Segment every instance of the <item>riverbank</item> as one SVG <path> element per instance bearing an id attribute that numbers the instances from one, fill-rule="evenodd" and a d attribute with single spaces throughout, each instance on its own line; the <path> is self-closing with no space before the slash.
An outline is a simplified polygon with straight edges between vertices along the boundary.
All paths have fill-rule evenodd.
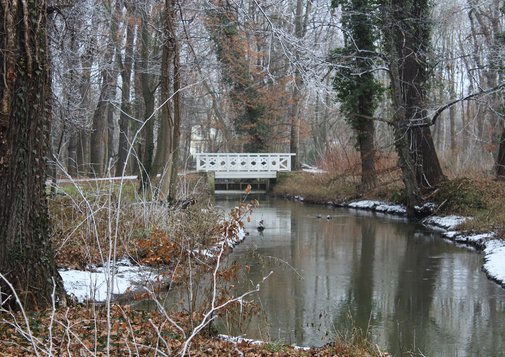
<path id="1" fill-rule="evenodd" d="M 447 181 L 425 193 L 425 202 L 416 209 L 423 224 L 432 229 L 440 231 L 443 237 L 453 242 L 476 250 L 484 255 L 483 270 L 489 279 L 505 288 L 505 199 L 505 183 L 491 180 L 474 180 L 467 178 L 456 178 Z M 274 188 L 274 195 L 303 202 L 355 209 L 367 210 L 387 214 L 406 216 L 406 210 L 402 202 L 401 184 L 396 180 L 389 180 L 378 188 L 365 194 L 358 194 L 356 177 L 339 175 L 336 180 L 330 173 L 310 171 L 312 172 L 296 172 L 281 180 Z"/>

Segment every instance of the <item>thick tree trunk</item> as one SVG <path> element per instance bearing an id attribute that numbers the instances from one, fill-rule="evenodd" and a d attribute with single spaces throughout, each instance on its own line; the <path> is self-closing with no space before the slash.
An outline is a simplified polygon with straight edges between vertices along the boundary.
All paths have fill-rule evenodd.
<path id="1" fill-rule="evenodd" d="M 380 85 L 374 76 L 374 54 L 376 50 L 377 29 L 373 19 L 374 15 L 369 16 L 369 12 L 374 9 L 368 1 L 358 0 L 341 2 L 342 10 L 342 25 L 345 29 L 345 46 L 341 49 L 342 53 L 341 60 L 343 65 L 337 70 L 334 85 L 338 93 L 338 98 L 342 101 L 341 110 L 345 113 L 348 124 L 353 128 L 361 158 L 361 182 L 357 190 L 362 192 L 372 189 L 376 186 L 377 178 L 375 166 L 375 147 L 374 143 L 375 127 L 372 119 L 377 105 L 377 98 L 380 92 Z"/>
<path id="2" fill-rule="evenodd" d="M 400 57 L 402 52 L 401 42 L 403 38 L 403 31 L 393 26 L 398 20 L 398 15 L 392 10 L 396 10 L 394 0 L 389 9 L 385 8 L 384 16 L 385 20 L 385 36 L 387 43 L 389 62 L 389 72 L 391 80 L 391 91 L 393 106 L 393 131 L 399 166 L 402 172 L 402 179 L 405 186 L 405 190 L 407 198 L 406 204 L 408 217 L 415 217 L 415 207 L 420 201 L 419 187 L 416 179 L 414 163 L 410 151 L 409 141 L 407 135 L 408 120 L 403 92 L 402 70 L 403 58 Z"/>
<path id="3" fill-rule="evenodd" d="M 445 179 L 438 158 L 432 137 L 430 127 L 417 127 L 412 129 L 411 130 L 410 140 L 412 149 L 413 147 L 412 153 L 415 164 L 416 172 L 416 178 L 418 185 L 422 188 L 430 188 L 439 183 Z"/>
<path id="4" fill-rule="evenodd" d="M 388 42 L 390 62 L 390 72 L 392 87 L 393 105 L 395 113 L 394 124 L 394 132 L 395 142 L 407 195 L 407 214 L 412 217 L 415 213 L 415 206 L 420 200 L 420 187 L 429 187 L 445 179 L 438 160 L 430 129 L 426 127 L 421 127 L 416 124 L 424 122 L 427 115 L 425 108 L 427 69 L 426 57 L 429 46 L 429 37 L 430 25 L 428 17 L 428 5 L 427 0 L 415 0 L 408 3 L 398 0 L 392 0 L 385 16 L 385 31 Z"/>
<path id="5" fill-rule="evenodd" d="M 0 272 L 13 286 L 25 309 L 51 307 L 53 286 L 57 293 L 56 299 L 64 299 L 64 290 L 61 278 L 54 262 L 49 235 L 49 227 L 46 194 L 45 195 L 46 165 L 45 157 L 48 153 L 50 114 L 50 77 L 48 65 L 46 35 L 46 18 L 47 4 L 45 0 L 30 0 L 25 2 L 15 1 L 2 1 L 0 15 L 0 45 L 3 50 L 0 53 L 0 74 L 3 79 L 0 83 L 0 225 L 2 231 L 0 242 Z M 0 278 L 0 304 L 4 307 L 19 308 L 10 288 L 4 279 Z"/>

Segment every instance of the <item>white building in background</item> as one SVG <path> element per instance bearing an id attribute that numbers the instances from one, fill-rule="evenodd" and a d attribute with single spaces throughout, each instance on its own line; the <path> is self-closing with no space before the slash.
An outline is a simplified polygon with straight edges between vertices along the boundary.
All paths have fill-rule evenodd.
<path id="1" fill-rule="evenodd" d="M 220 130 L 216 128 L 207 128 L 201 125 L 194 125 L 191 129 L 190 155 L 194 157 L 196 153 L 211 152 L 215 152 L 217 148 L 219 148 L 223 142 L 223 137 Z"/>

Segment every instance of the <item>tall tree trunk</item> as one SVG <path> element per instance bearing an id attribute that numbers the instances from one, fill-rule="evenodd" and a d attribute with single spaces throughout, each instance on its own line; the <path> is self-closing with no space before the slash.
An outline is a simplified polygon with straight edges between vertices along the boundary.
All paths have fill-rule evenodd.
<path id="1" fill-rule="evenodd" d="M 117 74 L 115 69 L 114 56 L 115 49 L 112 39 L 116 33 L 116 22 L 111 19 L 110 33 L 111 37 L 108 41 L 103 61 L 103 67 L 101 71 L 101 77 L 102 81 L 100 94 L 97 105 L 93 115 L 92 129 L 90 146 L 91 174 L 101 178 L 108 163 L 107 160 L 111 157 L 111 153 L 107 149 L 113 146 L 112 140 L 111 130 L 113 130 L 111 101 L 115 95 L 117 79 Z"/>
<path id="2" fill-rule="evenodd" d="M 131 89 L 131 83 L 132 65 L 134 41 L 134 24 L 132 20 L 133 14 L 133 4 L 127 4 L 126 33 L 126 39 L 124 60 L 121 59 L 121 53 L 117 50 L 117 60 L 120 65 L 120 72 L 122 80 L 121 97 L 121 110 L 119 122 L 119 127 L 120 131 L 119 136 L 118 159 L 116 169 L 116 176 L 121 176 L 125 167 L 127 154 L 129 145 L 129 115 L 131 111 L 130 97 Z"/>
<path id="3" fill-rule="evenodd" d="M 429 45 L 430 22 L 428 18 L 429 10 L 427 0 L 414 0 L 408 3 L 398 0 L 392 0 L 386 14 L 385 31 L 388 41 L 390 64 L 390 72 L 392 84 L 393 105 L 395 112 L 394 125 L 395 143 L 399 157 L 408 199 L 407 205 L 409 217 L 415 214 L 414 207 L 419 202 L 420 187 L 430 187 L 445 179 L 440 166 L 433 142 L 430 129 L 417 124 L 425 122 L 427 115 L 425 107 L 426 94 L 427 66 L 426 58 Z"/>
<path id="4" fill-rule="evenodd" d="M 334 4 L 340 4 L 342 8 L 342 24 L 345 29 L 345 47 L 340 50 L 343 58 L 336 58 L 336 61 L 342 62 L 343 66 L 338 69 L 334 81 L 334 86 L 342 103 L 342 109 L 346 116 L 347 121 L 353 129 L 356 137 L 361 160 L 361 180 L 359 191 L 363 192 L 375 188 L 377 181 L 377 175 L 375 167 L 375 146 L 374 142 L 375 128 L 372 118 L 377 106 L 377 98 L 381 90 L 380 85 L 372 73 L 374 67 L 372 55 L 375 51 L 375 43 L 378 36 L 378 28 L 372 19 L 374 15 L 369 13 L 375 10 L 375 5 L 366 0 L 334 0 Z"/>
<path id="5" fill-rule="evenodd" d="M 138 66 L 140 73 L 140 83 L 142 98 L 144 104 L 143 127 L 141 135 L 142 137 L 143 147 L 141 151 L 140 184 L 140 190 L 147 193 L 150 185 L 149 175 L 156 175 L 152 168 L 154 153 L 154 118 L 155 94 L 156 88 L 152 84 L 152 75 L 149 70 L 149 54 L 152 50 L 152 43 L 149 31 L 148 18 L 148 14 L 142 7 L 141 18 L 140 41 L 139 40 L 140 50 L 140 62 Z"/>
<path id="6" fill-rule="evenodd" d="M 48 154 L 51 92 L 46 32 L 47 20 L 47 2 L 43 0 L 29 0 L 25 2 L 14 0 L 9 2 L 2 1 L 0 7 L 0 45 L 3 50 L 0 53 L 0 74 L 3 79 L 0 83 L 0 225 L 2 229 L 2 239 L 0 239 L 0 272 L 11 283 L 18 295 L 25 309 L 43 308 L 51 306 L 54 285 L 59 298 L 64 298 L 64 290 L 61 278 L 54 262 L 49 235 L 49 223 L 45 190 L 46 170 L 45 158 Z M 0 277 L 0 305 L 6 308 L 19 308 L 10 288 Z"/>
<path id="7" fill-rule="evenodd" d="M 85 111 L 84 115 L 86 119 L 84 120 L 82 128 L 78 131 L 77 146 L 76 153 L 78 173 L 82 175 L 89 173 L 91 169 L 89 165 L 90 161 L 90 138 L 88 124 L 89 118 L 88 110 L 90 110 L 91 103 L 90 96 L 91 74 L 91 69 L 94 63 L 94 58 L 93 49 L 95 44 L 92 40 L 85 52 L 81 57 L 81 63 L 82 71 L 79 88 L 79 92 L 82 98 L 82 105 Z"/>
<path id="8" fill-rule="evenodd" d="M 393 131 L 395 146 L 399 160 L 399 166 L 402 172 L 402 178 L 405 188 L 407 199 L 407 216 L 411 217 L 415 216 L 415 206 L 420 202 L 420 190 L 416 178 L 416 174 L 414 161 L 411 155 L 409 141 L 407 136 L 409 119 L 407 115 L 402 76 L 404 59 L 401 42 L 404 41 L 404 30 L 399 26 L 394 26 L 402 17 L 398 12 L 401 4 L 397 4 L 397 0 L 392 0 L 387 2 L 390 7 L 384 7 L 383 11 L 384 21 L 384 29 L 389 61 L 389 73 L 391 81 L 391 92 L 393 107 Z"/>
<path id="9" fill-rule="evenodd" d="M 116 109 L 112 102 L 116 96 L 117 88 L 117 81 L 116 72 L 113 68 L 110 79 L 111 80 L 109 88 L 110 92 L 109 97 L 110 98 L 106 106 L 107 132 L 106 139 L 106 148 L 103 159 L 104 165 L 107 175 L 111 175 L 111 172 L 116 154 L 115 147 L 114 135 L 116 127 L 115 119 L 115 115 Z"/>
<path id="10" fill-rule="evenodd" d="M 222 71 L 224 79 L 232 88 L 230 92 L 230 98 L 236 115 L 233 121 L 235 130 L 241 137 L 243 150 L 247 152 L 263 152 L 267 150 L 272 133 L 267 116 L 268 112 L 269 98 L 266 98 L 264 93 L 259 90 L 260 84 L 258 79 L 250 68 L 249 58 L 247 53 L 248 43 L 238 25 L 238 15 L 236 7 L 230 1 L 222 0 L 214 0 L 212 9 L 207 12 L 207 20 L 206 25 L 217 48 L 217 56 L 222 65 Z"/>
<path id="11" fill-rule="evenodd" d="M 299 151 L 300 133 L 300 98 L 301 94 L 300 89 L 303 84 L 300 69 L 297 64 L 294 74 L 294 85 L 292 93 L 292 103 L 289 111 L 291 124 L 290 127 L 290 153 L 295 154 L 295 155 L 291 157 L 291 168 L 294 170 L 298 170 L 300 165 L 300 155 Z M 294 20 L 295 34 L 296 38 L 300 40 L 303 38 L 306 32 L 306 21 L 304 21 L 303 0 L 297 0 L 296 5 L 296 11 Z M 305 20 L 310 12 L 311 1 L 307 1 L 307 7 L 305 13 Z M 296 62 L 298 62 L 298 50 L 296 56 Z"/>
<path id="12" fill-rule="evenodd" d="M 78 171 L 77 162 L 78 130 L 73 129 L 69 134 L 70 136 L 68 144 L 68 149 L 67 162 L 66 166 L 68 171 L 68 174 L 72 176 L 76 176 Z M 77 50 L 76 31 L 75 26 L 70 26 L 69 30 L 70 32 L 70 42 L 69 46 L 72 53 L 70 64 L 69 75 L 69 82 L 71 87 L 75 85 L 76 77 L 76 70 L 78 61 Z M 72 107 L 72 95 L 74 91 L 72 87 L 66 94 L 67 96 L 67 111 Z"/>
<path id="13" fill-rule="evenodd" d="M 90 174 L 97 177 L 101 177 L 103 174 L 105 166 L 104 159 L 106 155 L 105 151 L 107 142 L 106 128 L 107 110 L 109 101 L 110 101 L 112 92 L 111 87 L 114 82 L 114 80 L 108 68 L 102 69 L 102 81 L 100 94 L 97 105 L 93 115 L 92 124 L 92 131 L 90 141 L 90 152 L 91 170 Z"/>
<path id="14" fill-rule="evenodd" d="M 505 181 L 505 127 L 503 127 L 499 144 L 498 153 L 496 163 L 496 179 L 498 180 Z"/>
<path id="15" fill-rule="evenodd" d="M 162 100 L 166 101 L 162 108 L 162 114 L 161 121 L 166 125 L 163 139 L 164 143 L 164 167 L 160 187 L 161 199 L 170 202 L 174 201 L 176 197 L 177 171 L 180 129 L 180 95 L 179 91 L 180 87 L 179 60 L 175 13 L 176 15 L 175 4 L 176 0 L 165 0 L 165 41 L 162 53 L 161 92 Z M 170 69 L 173 68 L 173 100 L 168 100 L 170 97 Z"/>

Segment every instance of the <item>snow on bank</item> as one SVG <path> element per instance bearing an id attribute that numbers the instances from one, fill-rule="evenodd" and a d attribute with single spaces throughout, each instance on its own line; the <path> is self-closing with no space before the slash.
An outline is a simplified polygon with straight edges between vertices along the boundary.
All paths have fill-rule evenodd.
<path id="1" fill-rule="evenodd" d="M 90 301 L 101 302 L 106 300 L 107 294 L 107 280 L 109 276 L 108 267 L 101 267 L 89 266 L 87 270 L 65 269 L 59 270 L 61 276 L 67 293 L 76 298 L 79 302 Z M 154 268 L 134 265 L 126 258 L 116 262 L 116 265 L 111 268 L 114 272 L 112 283 L 112 294 L 116 295 L 120 295 L 137 288 L 154 284 L 162 279 L 162 276 L 155 272 Z M 223 241 L 225 246 L 232 248 L 244 240 L 246 235 L 243 229 L 239 229 L 239 233 L 235 235 L 230 233 Z M 208 249 L 194 250 L 193 253 L 207 257 L 215 257 L 223 247 L 220 243 Z"/>
<path id="2" fill-rule="evenodd" d="M 494 232 L 481 233 L 477 234 L 471 234 L 457 230 L 458 226 L 472 217 L 450 216 L 443 217 L 437 216 L 433 216 L 424 220 L 422 223 L 431 228 L 441 229 L 444 231 L 443 236 L 455 242 L 473 246 L 484 252 L 484 262 L 483 269 L 488 277 L 490 279 L 505 287 L 505 241 L 498 238 Z"/>
<path id="3" fill-rule="evenodd" d="M 246 343 L 250 345 L 262 345 L 266 343 L 265 341 L 246 338 L 238 336 L 232 336 L 223 334 L 219 334 L 218 336 L 221 340 L 235 344 L 235 345 L 241 343 Z M 291 346 L 296 350 L 305 351 L 310 351 L 311 349 L 310 347 L 306 347 L 294 345 Z"/>
<path id="4" fill-rule="evenodd" d="M 318 174 L 325 173 L 328 172 L 324 170 L 317 167 L 306 164 L 301 164 L 302 171 L 310 173 Z"/>
<path id="5" fill-rule="evenodd" d="M 438 216 L 434 216 L 426 218 L 423 222 L 423 224 L 432 228 L 439 228 L 450 231 L 455 229 L 458 226 L 463 223 L 470 218 L 466 217 L 452 215 L 450 216 L 443 216 L 445 217 Z"/>
<path id="6" fill-rule="evenodd" d="M 361 201 L 356 201 L 348 203 L 346 206 L 351 208 L 371 210 L 383 213 L 402 215 L 406 215 L 406 210 L 403 206 L 390 204 L 379 201 L 369 200 L 365 200 Z"/>
<path id="7" fill-rule="evenodd" d="M 505 241 L 501 240 L 495 239 L 488 241 L 484 250 L 485 258 L 484 257 L 485 262 L 483 268 L 483 269 L 490 278 L 498 283 L 504 287 L 505 287 Z"/>
<path id="8" fill-rule="evenodd" d="M 87 270 L 63 269 L 59 270 L 63 280 L 64 286 L 68 294 L 73 295 L 79 302 L 88 301 L 97 301 L 95 302 L 105 301 L 107 294 L 107 279 L 109 275 L 107 271 L 108 267 L 98 267 L 90 266 Z M 116 263 L 115 267 L 111 267 L 114 271 L 112 283 L 112 294 L 123 294 L 136 287 L 155 283 L 160 277 L 153 269 L 143 266 L 135 266 L 130 263 L 128 259 L 122 259 Z"/>

